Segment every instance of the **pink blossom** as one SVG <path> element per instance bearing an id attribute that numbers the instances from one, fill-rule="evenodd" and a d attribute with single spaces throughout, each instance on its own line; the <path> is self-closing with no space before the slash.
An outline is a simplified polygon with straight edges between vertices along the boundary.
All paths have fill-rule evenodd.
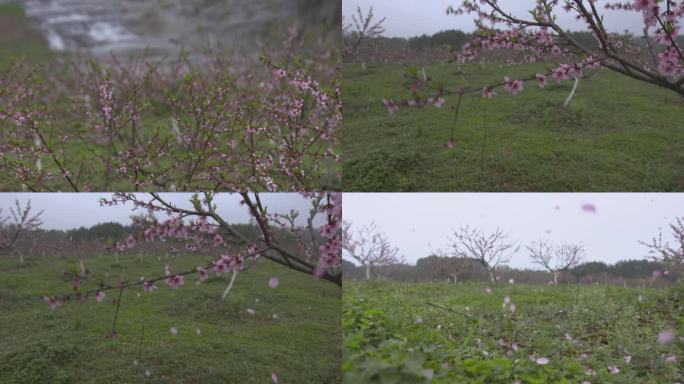
<path id="1" fill-rule="evenodd" d="M 507 297 L 504 297 L 504 304 L 507 305 L 511 303 L 511 298 L 509 296 L 505 296 Z"/>
<path id="2" fill-rule="evenodd" d="M 521 80 L 512 80 L 508 77 L 504 77 L 506 83 L 505 88 L 507 91 L 513 95 L 516 95 L 522 91 L 524 87 L 523 85 L 523 81 Z"/>
<path id="3" fill-rule="evenodd" d="M 53 297 L 43 297 L 45 302 L 50 306 L 50 308 L 54 310 L 54 309 L 58 308 L 61 304 L 59 301 L 52 296 Z"/>
<path id="4" fill-rule="evenodd" d="M 200 282 L 203 282 L 207 280 L 208 278 L 208 273 L 205 269 L 201 267 L 197 267 L 197 270 L 199 277 Z"/>
<path id="5" fill-rule="evenodd" d="M 169 286 L 170 287 L 175 289 L 176 288 L 180 286 L 184 285 L 184 276 L 182 275 L 172 275 L 168 277 L 167 277 L 166 281 Z"/>
<path id="6" fill-rule="evenodd" d="M 455 146 L 455 140 L 452 138 L 450 138 L 447 142 L 446 147 L 449 149 L 453 149 Z"/>
<path id="7" fill-rule="evenodd" d="M 434 103 L 435 107 L 439 108 L 443 106 L 445 102 L 444 98 L 440 97 L 437 97 Z"/>
<path id="8" fill-rule="evenodd" d="M 157 289 L 153 282 L 145 281 L 143 284 L 143 290 L 146 292 L 151 292 Z"/>
<path id="9" fill-rule="evenodd" d="M 676 363 L 677 361 L 678 360 L 676 355 L 671 355 L 669 356 L 664 360 L 668 363 Z"/>
<path id="10" fill-rule="evenodd" d="M 136 238 L 132 234 L 127 237 L 127 239 L 126 246 L 129 248 L 133 248 L 136 244 Z"/>
<path id="11" fill-rule="evenodd" d="M 545 357 L 540 357 L 535 360 L 538 365 L 547 365 L 549 363 L 549 359 Z"/>
<path id="12" fill-rule="evenodd" d="M 539 84 L 539 86 L 542 90 L 547 84 L 547 79 L 545 75 L 537 73 L 535 76 Z"/>
<path id="13" fill-rule="evenodd" d="M 275 288 L 277 287 L 279 283 L 279 279 L 276 277 L 271 277 L 269 280 L 269 287 L 271 288 Z"/>
<path id="14" fill-rule="evenodd" d="M 424 375 L 428 380 L 432 380 L 434 377 L 434 370 L 432 369 L 426 369 L 422 371 Z"/>
<path id="15" fill-rule="evenodd" d="M 607 368 L 611 374 L 615 374 L 613 375 L 620 373 L 620 369 L 616 366 L 608 366 Z"/>
<path id="16" fill-rule="evenodd" d="M 415 320 L 415 323 L 418 324 L 422 324 L 423 322 L 422 318 L 419 316 L 417 316 Z"/>
<path id="17" fill-rule="evenodd" d="M 483 87 L 482 92 L 482 97 L 485 98 L 492 98 L 497 95 L 496 94 L 490 87 Z"/>
<path id="18" fill-rule="evenodd" d="M 105 296 L 105 292 L 101 290 L 97 292 L 96 297 L 96 301 L 100 303 L 104 300 Z"/>

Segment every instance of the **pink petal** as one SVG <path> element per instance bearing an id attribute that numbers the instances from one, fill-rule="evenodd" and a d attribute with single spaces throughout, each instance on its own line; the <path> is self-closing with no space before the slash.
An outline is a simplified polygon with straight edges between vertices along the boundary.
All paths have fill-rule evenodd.
<path id="1" fill-rule="evenodd" d="M 597 211 L 597 210 L 594 204 L 590 203 L 586 203 L 582 205 L 581 209 L 586 212 L 592 213 L 596 213 Z"/>
<path id="2" fill-rule="evenodd" d="M 549 359 L 545 357 L 541 357 L 536 359 L 536 363 L 539 365 L 545 365 L 549 363 Z"/>
<path id="3" fill-rule="evenodd" d="M 271 277 L 269 281 L 269 287 L 271 288 L 275 288 L 277 287 L 279 283 L 279 279 L 276 277 Z"/>

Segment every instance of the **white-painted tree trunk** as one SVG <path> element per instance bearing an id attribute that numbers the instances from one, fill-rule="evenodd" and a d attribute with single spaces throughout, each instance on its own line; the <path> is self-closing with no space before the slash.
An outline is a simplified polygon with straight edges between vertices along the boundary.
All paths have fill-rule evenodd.
<path id="1" fill-rule="evenodd" d="M 362 71 L 365 72 L 367 71 L 366 63 L 364 62 L 362 62 L 361 65 Z"/>
<path id="2" fill-rule="evenodd" d="M 36 149 L 39 150 L 42 148 L 42 143 L 38 135 L 34 135 L 34 141 Z M 42 158 L 40 157 L 39 156 L 36 160 L 36 169 L 39 171 L 41 171 L 43 167 L 42 166 Z"/>
<path id="3" fill-rule="evenodd" d="M 81 275 L 84 276 L 85 276 L 86 273 L 85 272 L 84 262 L 83 259 L 80 259 L 79 262 L 79 266 L 81 271 Z"/>
<path id="4" fill-rule="evenodd" d="M 427 77 L 425 67 L 422 67 L 422 76 L 424 81 L 427 81 Z"/>
<path id="5" fill-rule="evenodd" d="M 367 264 L 365 265 L 366 269 L 366 280 L 369 281 L 370 279 L 370 269 L 371 265 L 369 264 Z"/>
<path id="6" fill-rule="evenodd" d="M 222 295 L 222 299 L 225 300 L 225 299 L 232 288 L 233 285 L 237 275 L 237 271 L 235 269 L 234 271 L 228 286 Z"/>
<path id="7" fill-rule="evenodd" d="M 575 81 L 572 89 L 570 93 L 566 99 L 563 105 L 565 107 L 567 107 L 570 103 L 574 96 L 578 87 L 579 81 L 580 83 L 580 79 L 579 77 L 575 77 Z"/>
<path id="8" fill-rule="evenodd" d="M 553 279 L 554 285 L 556 285 L 558 284 L 558 280 L 560 273 L 559 271 L 554 271 L 553 274 Z"/>
<path id="9" fill-rule="evenodd" d="M 496 281 L 495 278 L 493 271 L 494 270 L 489 269 L 488 272 L 491 284 L 495 284 Z"/>
<path id="10" fill-rule="evenodd" d="M 20 253 L 19 256 L 20 260 L 20 264 L 24 264 L 24 258 L 22 253 Z"/>
<path id="11" fill-rule="evenodd" d="M 481 58 L 481 69 L 484 73 L 485 69 L 485 59 L 483 58 Z"/>

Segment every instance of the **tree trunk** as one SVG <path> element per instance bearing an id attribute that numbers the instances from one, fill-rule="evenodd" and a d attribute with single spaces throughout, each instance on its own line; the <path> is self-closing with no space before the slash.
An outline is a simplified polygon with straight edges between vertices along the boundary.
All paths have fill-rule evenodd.
<path id="1" fill-rule="evenodd" d="M 366 280 L 369 281 L 370 279 L 370 269 L 371 265 L 369 264 L 367 264 L 365 265 L 366 269 Z"/>
<path id="2" fill-rule="evenodd" d="M 20 260 L 20 264 L 23 264 L 24 262 L 24 260 L 23 253 L 21 253 L 19 254 Z"/>
<path id="3" fill-rule="evenodd" d="M 493 284 L 495 284 L 495 277 L 493 271 L 494 270 L 488 269 L 489 279 L 490 277 L 490 282 Z"/>
<path id="4" fill-rule="evenodd" d="M 558 278 L 560 274 L 560 272 L 558 271 L 554 271 L 553 274 L 553 279 L 554 285 L 557 285 L 558 283 Z"/>
<path id="5" fill-rule="evenodd" d="M 571 101 L 574 96 L 578 86 L 580 79 L 579 77 L 575 77 L 575 82 L 570 94 L 568 96 L 565 101 L 563 105 L 563 107 L 567 107 Z"/>

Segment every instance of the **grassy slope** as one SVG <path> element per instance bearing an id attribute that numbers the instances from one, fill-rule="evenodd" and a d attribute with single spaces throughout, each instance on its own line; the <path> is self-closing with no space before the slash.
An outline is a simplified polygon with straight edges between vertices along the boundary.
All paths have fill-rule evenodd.
<path id="1" fill-rule="evenodd" d="M 593 367 L 598 376 L 585 378 L 591 382 L 614 383 L 661 383 L 682 380 L 681 371 L 677 377 L 677 365 L 664 363 L 660 353 L 681 355 L 683 343 L 662 347 L 656 343 L 658 332 L 673 327 L 680 336 L 684 331 L 682 297 L 684 290 L 627 289 L 613 286 L 560 286 L 502 285 L 486 295 L 483 284 L 468 284 L 420 283 L 416 284 L 384 283 L 344 283 L 343 307 L 345 330 L 345 383 L 353 376 L 384 369 L 384 378 L 396 378 L 397 372 L 403 371 L 405 380 L 414 363 L 419 362 L 418 372 L 425 368 L 435 368 L 435 377 L 445 379 L 437 382 L 450 382 L 442 363 L 448 363 L 456 369 L 462 368 L 464 359 L 483 361 L 500 358 L 507 362 L 523 365 L 530 356 L 547 356 L 551 361 L 548 367 L 528 366 L 527 375 L 543 374 L 544 369 L 558 369 L 562 364 L 565 369 L 574 364 Z M 517 308 L 515 317 L 505 316 L 502 304 L 504 296 L 510 296 Z M 521 350 L 508 357 L 505 349 L 497 344 L 500 339 L 517 342 Z M 498 364 L 500 382 L 511 383 L 515 378 L 507 376 L 511 371 Z M 426 301 L 473 316 L 468 318 L 428 306 Z M 607 365 L 619 366 L 621 374 L 614 377 L 607 372 Z M 403 355 L 392 351 L 392 340 L 400 345 Z M 485 369 L 481 374 L 493 377 L 496 372 Z M 565 333 L 571 334 L 575 342 L 564 340 Z M 624 361 L 626 354 L 633 357 L 629 364 Z M 588 357 L 582 361 L 580 353 L 586 353 Z"/>
<path id="2" fill-rule="evenodd" d="M 346 191 L 672 191 L 684 189 L 684 102 L 673 93 L 605 71 L 581 83 L 572 104 L 566 110 L 560 107 L 571 89 L 572 82 L 553 83 L 543 91 L 534 83 L 526 83 L 524 92 L 514 97 L 497 88 L 499 96 L 492 100 L 482 100 L 477 94 L 464 98 L 456 130 L 457 146 L 451 150 L 444 148 L 452 128 L 453 112 L 446 108 L 406 109 L 390 116 L 380 102 L 383 98 L 404 99 L 411 94 L 403 88 L 403 66 L 369 66 L 368 71 L 362 72 L 359 65 L 344 64 L 344 83 L 345 117 L 343 127 L 343 184 Z M 464 66 L 465 76 L 455 74 L 455 65 L 434 65 L 426 68 L 427 74 L 438 82 L 454 85 L 454 79 L 462 84 L 466 76 L 473 85 L 501 81 L 504 73 L 518 78 L 542 71 L 542 67 L 528 65 L 501 69 L 496 65 L 486 66 L 484 73 L 478 65 Z M 486 147 L 482 158 L 483 124 L 487 129 Z M 455 97 L 447 97 L 447 105 L 455 105 Z"/>
<path id="3" fill-rule="evenodd" d="M 266 262 L 240 275 L 227 299 L 223 302 L 219 297 L 227 285 L 227 277 L 212 278 L 202 285 L 195 287 L 196 276 L 188 276 L 184 286 L 173 291 L 162 282 L 156 292 L 137 295 L 137 289 L 124 290 L 117 327 L 119 337 L 109 338 L 116 306 L 111 303 L 97 303 L 93 298 L 87 302 L 70 304 L 53 311 L 39 298 L 43 295 L 69 292 L 70 284 L 60 281 L 60 273 L 68 266 L 65 260 L 30 259 L 21 268 L 15 260 L 0 260 L 0 362 L 0 379 L 1 383 L 22 383 L 45 382 L 49 378 L 51 383 L 83 382 L 98 383 L 145 382 L 145 369 L 150 369 L 152 374 L 147 383 L 269 383 L 271 372 L 276 372 L 282 382 L 313 383 L 339 382 L 341 353 L 340 324 L 340 291 L 338 287 Z M 94 258 L 86 260 L 86 268 L 116 276 L 123 274 L 130 277 L 162 275 L 164 264 L 169 263 L 174 271 L 187 270 L 203 263 L 197 257 L 186 257 L 168 261 L 149 256 L 141 263 L 133 256 L 120 259 L 121 265 L 114 265 L 112 257 Z M 275 289 L 268 288 L 270 276 L 278 276 L 281 284 Z M 107 291 L 106 302 L 116 296 L 116 291 Z M 173 337 L 168 329 L 177 327 L 179 334 Z M 246 308 L 255 308 L 256 316 L 248 315 Z M 144 337 L 139 340 L 144 323 Z"/>
<path id="4" fill-rule="evenodd" d="M 13 62 L 17 60 L 25 59 L 34 62 L 40 62 L 51 58 L 51 53 L 45 41 L 39 32 L 32 28 L 27 21 L 22 6 L 15 4 L 10 3 L 6 4 L 0 4 L 0 70 Z"/>

